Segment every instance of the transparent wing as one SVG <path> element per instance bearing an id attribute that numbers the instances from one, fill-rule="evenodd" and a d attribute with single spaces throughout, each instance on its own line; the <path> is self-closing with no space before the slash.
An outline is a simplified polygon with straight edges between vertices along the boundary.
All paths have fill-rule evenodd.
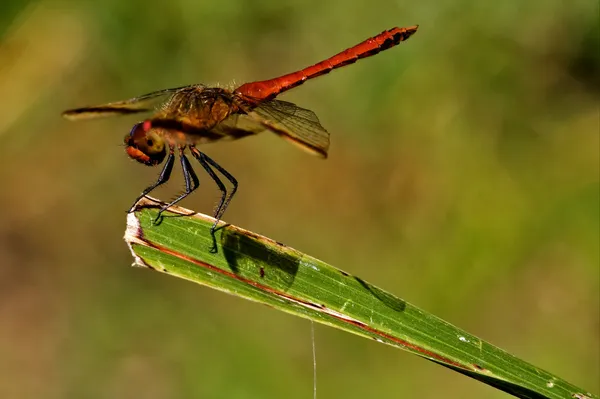
<path id="1" fill-rule="evenodd" d="M 326 130 L 320 123 L 318 117 L 312 111 L 299 107 L 292 103 L 278 100 L 272 100 L 260 104 L 246 113 L 258 122 L 264 127 L 299 146 L 303 149 L 309 152 L 320 156 L 326 158 L 329 146 L 329 134 Z"/>
<path id="2" fill-rule="evenodd" d="M 217 125 L 215 128 L 211 129 L 211 132 L 221 135 L 223 139 L 233 140 L 259 133 L 268 129 L 255 119 L 243 114 L 233 114 Z"/>
<path id="3" fill-rule="evenodd" d="M 101 105 L 73 109 L 62 112 L 62 116 L 70 120 L 77 120 L 88 119 L 120 115 L 125 115 L 153 111 L 156 107 L 164 102 L 168 96 L 180 90 L 191 86 L 184 86 L 182 87 L 165 89 L 157 91 L 123 101 L 109 103 Z"/>

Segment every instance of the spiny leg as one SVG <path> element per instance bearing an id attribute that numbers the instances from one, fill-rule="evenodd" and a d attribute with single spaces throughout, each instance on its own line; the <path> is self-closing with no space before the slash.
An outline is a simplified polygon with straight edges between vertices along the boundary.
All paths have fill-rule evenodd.
<path id="1" fill-rule="evenodd" d="M 237 190 L 238 186 L 237 180 L 227 171 L 204 153 L 200 153 L 203 160 L 212 165 L 216 169 L 230 181 L 233 187 L 230 193 L 228 198 L 220 203 L 217 209 L 216 214 L 217 214 L 216 218 L 220 219 L 224 213 Z"/>
<path id="2" fill-rule="evenodd" d="M 198 178 L 193 169 L 189 161 L 183 152 L 186 147 L 180 147 L 179 152 L 182 169 L 185 182 L 185 191 L 172 201 L 161 208 L 155 220 L 155 224 L 159 220 L 163 212 L 183 199 L 193 192 L 199 186 L 199 182 Z"/>
<path id="3" fill-rule="evenodd" d="M 192 154 L 200 163 L 213 180 L 214 180 L 222 194 L 221 199 L 213 215 L 215 219 L 216 219 L 211 228 L 210 231 L 213 238 L 213 247 L 211 252 L 216 252 L 216 242 L 215 235 L 216 227 L 220 219 L 219 215 L 222 215 L 222 206 L 227 196 L 227 189 L 223 183 L 203 157 L 204 154 L 193 148 L 191 150 Z"/>
<path id="4" fill-rule="evenodd" d="M 205 154 L 199 151 L 195 148 L 191 148 L 192 153 L 194 156 L 200 163 L 211 177 L 216 183 L 222 193 L 221 199 L 215 211 L 214 216 L 217 220 L 213 226 L 213 230 L 224 213 L 238 188 L 238 181 L 228 172 L 213 160 Z M 225 186 L 216 174 L 212 169 L 211 166 L 213 167 L 222 174 L 232 183 L 233 187 L 229 195 Z"/>
<path id="5" fill-rule="evenodd" d="M 221 199 L 214 213 L 215 221 L 210 230 L 213 240 L 213 247 L 210 252 L 216 252 L 216 241 L 215 234 L 217 225 L 228 206 L 233 196 L 237 190 L 238 184 L 237 180 L 228 172 L 209 157 L 195 148 L 191 146 L 190 149 L 193 155 L 199 162 L 218 186 L 222 194 Z M 233 188 L 229 196 L 226 187 L 211 167 L 211 166 L 218 170 L 221 173 L 232 183 Z"/>
<path id="6" fill-rule="evenodd" d="M 165 183 L 169 180 L 174 164 L 174 149 L 171 145 L 169 152 L 169 154 L 156 182 L 145 189 L 136 199 L 133 204 L 130 208 L 128 212 L 129 213 L 133 212 L 135 206 L 141 199 L 147 195 L 156 188 L 161 185 Z"/>

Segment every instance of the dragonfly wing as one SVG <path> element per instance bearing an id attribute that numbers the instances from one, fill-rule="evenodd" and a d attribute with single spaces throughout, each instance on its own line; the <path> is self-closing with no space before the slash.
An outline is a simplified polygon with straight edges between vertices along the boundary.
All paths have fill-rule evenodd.
<path id="1" fill-rule="evenodd" d="M 267 129 L 263 125 L 254 119 L 246 115 L 240 114 L 233 114 L 217 125 L 215 128 L 211 129 L 211 132 L 219 134 L 223 136 L 223 139 L 228 139 L 233 140 L 259 133 Z"/>
<path id="2" fill-rule="evenodd" d="M 273 100 L 262 103 L 249 111 L 248 115 L 260 123 L 264 127 L 297 145 L 309 152 L 320 156 L 326 159 L 329 146 L 329 134 L 325 128 L 321 125 L 317 116 L 312 111 L 299 107 L 292 103 L 279 100 Z"/>
<path id="3" fill-rule="evenodd" d="M 112 116 L 133 114 L 153 111 L 156 107 L 164 102 L 168 96 L 176 92 L 190 86 L 173 88 L 157 91 L 123 101 L 109 103 L 101 105 L 80 108 L 63 111 L 62 116 L 70 120 L 77 120 L 88 119 Z"/>

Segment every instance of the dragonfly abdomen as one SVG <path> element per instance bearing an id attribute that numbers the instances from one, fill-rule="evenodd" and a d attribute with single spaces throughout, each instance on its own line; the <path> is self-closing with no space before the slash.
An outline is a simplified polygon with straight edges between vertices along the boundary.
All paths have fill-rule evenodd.
<path id="1" fill-rule="evenodd" d="M 383 32 L 316 64 L 295 72 L 278 77 L 270 80 L 246 83 L 236 89 L 235 94 L 241 95 L 253 99 L 257 101 L 262 100 L 272 99 L 283 92 L 300 85 L 307 80 L 329 73 L 333 70 L 353 63 L 360 59 L 372 56 L 380 52 L 395 46 L 406 40 L 417 31 L 418 26 L 411 26 L 413 27 L 401 28 L 396 27 Z"/>

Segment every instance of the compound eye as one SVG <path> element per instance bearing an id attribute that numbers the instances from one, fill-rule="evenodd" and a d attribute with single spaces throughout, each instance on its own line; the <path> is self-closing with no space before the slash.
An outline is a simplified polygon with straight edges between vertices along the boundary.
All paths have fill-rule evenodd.
<path id="1" fill-rule="evenodd" d="M 154 129 L 152 129 L 150 123 L 148 121 L 135 124 L 130 132 L 125 136 L 124 140 L 126 147 L 126 151 L 129 156 L 139 162 L 149 166 L 154 166 L 160 164 L 164 159 L 166 155 L 166 148 L 164 138 Z"/>

